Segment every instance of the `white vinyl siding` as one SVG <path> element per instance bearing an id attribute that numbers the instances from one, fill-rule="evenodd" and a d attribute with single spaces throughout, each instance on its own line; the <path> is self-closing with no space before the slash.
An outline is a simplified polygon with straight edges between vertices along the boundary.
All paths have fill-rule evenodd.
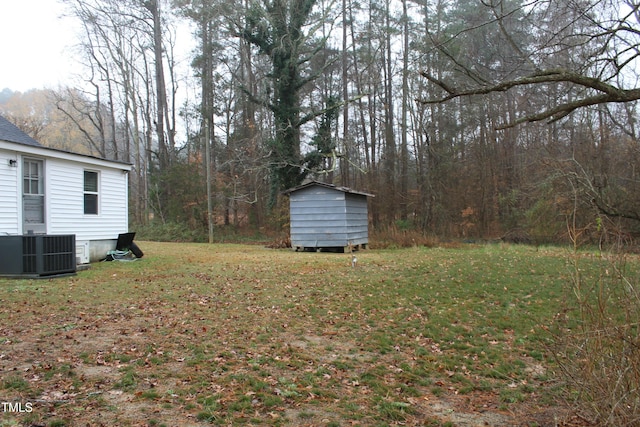
<path id="1" fill-rule="evenodd" d="M 18 211 L 19 207 L 18 201 L 20 196 L 20 192 L 18 184 L 19 180 L 18 174 L 19 172 L 17 160 L 13 166 L 9 164 L 9 160 L 16 160 L 16 154 L 0 150 L 0 234 L 19 234 L 19 225 L 21 218 Z"/>
<path id="2" fill-rule="evenodd" d="M 76 234 L 76 240 L 83 240 L 115 239 L 120 234 L 128 231 L 127 180 L 127 174 L 120 169 L 101 169 L 99 173 L 99 205 L 98 214 L 85 215 L 84 205 L 85 201 L 84 175 L 87 165 L 58 160 L 47 162 L 49 206 L 49 234 Z"/>

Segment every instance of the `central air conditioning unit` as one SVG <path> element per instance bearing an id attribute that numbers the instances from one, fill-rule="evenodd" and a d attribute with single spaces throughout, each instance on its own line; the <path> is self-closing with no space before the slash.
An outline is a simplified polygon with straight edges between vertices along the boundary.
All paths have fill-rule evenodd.
<path id="1" fill-rule="evenodd" d="M 23 235 L 19 236 L 0 236 L 0 275 L 9 276 L 32 277 L 42 277 L 72 274 L 76 273 L 76 258 L 75 235 Z"/>

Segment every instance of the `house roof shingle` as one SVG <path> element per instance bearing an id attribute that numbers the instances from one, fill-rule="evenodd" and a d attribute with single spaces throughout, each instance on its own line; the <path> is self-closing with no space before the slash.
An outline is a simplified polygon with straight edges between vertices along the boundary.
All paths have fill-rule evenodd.
<path id="1" fill-rule="evenodd" d="M 31 147 L 35 147 L 56 153 L 68 154 L 85 158 L 103 161 L 124 165 L 131 166 L 130 162 L 109 159 L 92 155 L 81 154 L 70 151 L 45 146 L 41 144 L 21 130 L 16 126 L 0 115 L 0 141 L 5 141 L 20 144 Z"/>
<path id="2" fill-rule="evenodd" d="M 0 115 L 0 140 L 2 140 L 27 145 L 41 147 L 42 145 L 28 135 L 6 119 Z"/>

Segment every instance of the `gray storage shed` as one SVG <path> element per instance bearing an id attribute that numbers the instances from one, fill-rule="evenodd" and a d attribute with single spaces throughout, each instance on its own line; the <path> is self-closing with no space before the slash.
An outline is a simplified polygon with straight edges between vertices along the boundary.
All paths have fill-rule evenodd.
<path id="1" fill-rule="evenodd" d="M 296 250 L 312 249 L 317 250 L 328 248 L 365 248 L 368 243 L 368 218 L 367 197 L 373 197 L 372 194 L 356 191 L 346 188 L 315 181 L 311 181 L 285 191 L 290 198 L 290 234 L 292 248 Z"/>

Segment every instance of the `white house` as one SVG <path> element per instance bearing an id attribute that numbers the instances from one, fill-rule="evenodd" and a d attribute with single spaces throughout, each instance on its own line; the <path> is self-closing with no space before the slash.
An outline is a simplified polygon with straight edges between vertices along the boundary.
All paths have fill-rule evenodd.
<path id="1" fill-rule="evenodd" d="M 105 258 L 107 250 L 114 250 L 118 234 L 128 232 L 128 174 L 132 168 L 130 164 L 44 147 L 0 115 L 0 235 L 46 234 L 51 235 L 72 234 L 76 236 L 77 259 L 81 264 Z"/>

